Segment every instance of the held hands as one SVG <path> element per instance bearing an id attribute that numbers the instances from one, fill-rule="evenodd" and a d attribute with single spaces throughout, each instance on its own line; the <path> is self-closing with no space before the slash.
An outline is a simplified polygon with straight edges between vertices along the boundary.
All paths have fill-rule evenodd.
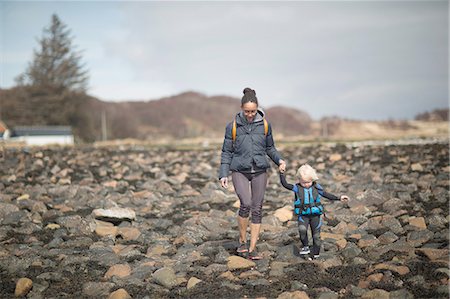
<path id="1" fill-rule="evenodd" d="M 221 185 L 222 187 L 226 189 L 227 187 L 228 189 L 228 178 L 226 177 L 224 177 L 220 179 Z"/>
<path id="2" fill-rule="evenodd" d="M 280 159 L 279 162 L 279 169 L 280 173 L 284 173 L 286 169 L 286 163 L 285 161 Z"/>

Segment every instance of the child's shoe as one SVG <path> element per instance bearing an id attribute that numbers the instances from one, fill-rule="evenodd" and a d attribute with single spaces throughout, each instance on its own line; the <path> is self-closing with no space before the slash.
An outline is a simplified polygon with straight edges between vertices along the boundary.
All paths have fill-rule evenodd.
<path id="1" fill-rule="evenodd" d="M 311 255 L 307 257 L 306 256 L 306 260 L 311 261 L 319 259 L 320 255 Z"/>
<path id="2" fill-rule="evenodd" d="M 305 255 L 310 253 L 310 251 L 309 246 L 304 246 L 304 248 L 303 246 L 299 252 L 300 255 Z"/>

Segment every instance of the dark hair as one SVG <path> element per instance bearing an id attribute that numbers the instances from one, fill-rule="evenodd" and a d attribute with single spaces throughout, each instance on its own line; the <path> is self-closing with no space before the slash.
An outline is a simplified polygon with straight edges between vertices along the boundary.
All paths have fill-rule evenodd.
<path id="1" fill-rule="evenodd" d="M 247 87 L 243 91 L 244 95 L 242 98 L 241 102 L 241 106 L 248 102 L 252 102 L 258 105 L 258 100 L 256 96 L 256 92 L 252 89 Z"/>

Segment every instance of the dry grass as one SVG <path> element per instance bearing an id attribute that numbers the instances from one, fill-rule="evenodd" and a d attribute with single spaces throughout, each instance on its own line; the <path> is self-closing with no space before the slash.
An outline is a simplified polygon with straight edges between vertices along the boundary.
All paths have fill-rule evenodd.
<path id="1" fill-rule="evenodd" d="M 338 128 L 332 136 L 325 137 L 320 135 L 320 122 L 315 122 L 312 124 L 313 130 L 311 135 L 302 135 L 286 137 L 280 134 L 275 134 L 274 138 L 277 144 L 281 147 L 290 144 L 304 144 L 334 142 L 347 142 L 377 140 L 433 139 L 445 140 L 449 141 L 449 122 L 404 121 L 399 124 L 394 123 L 390 126 L 384 122 L 354 121 L 342 121 Z M 96 142 L 91 145 L 99 148 L 108 147 L 135 146 L 147 148 L 154 147 L 159 147 L 181 149 L 211 149 L 220 148 L 224 138 L 211 138 L 207 136 L 179 139 L 171 137 L 155 138 L 154 140 L 124 139 L 101 141 Z M 9 148 L 20 148 L 29 146 L 22 142 L 20 143 L 16 142 L 12 143 L 2 141 L 0 149 L 3 151 Z M 57 145 L 39 147 L 43 148 L 56 147 L 62 147 Z"/>

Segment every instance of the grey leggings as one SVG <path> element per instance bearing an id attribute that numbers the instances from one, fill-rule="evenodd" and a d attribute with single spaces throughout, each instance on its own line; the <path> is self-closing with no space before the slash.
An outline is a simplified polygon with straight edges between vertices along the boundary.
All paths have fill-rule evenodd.
<path id="1" fill-rule="evenodd" d="M 239 216 L 245 218 L 249 217 L 250 211 L 252 216 L 250 221 L 255 224 L 260 224 L 262 216 L 262 206 L 267 183 L 267 173 L 265 172 L 260 173 L 256 174 L 245 174 L 238 172 L 232 172 L 232 179 L 235 190 L 240 202 Z"/>

